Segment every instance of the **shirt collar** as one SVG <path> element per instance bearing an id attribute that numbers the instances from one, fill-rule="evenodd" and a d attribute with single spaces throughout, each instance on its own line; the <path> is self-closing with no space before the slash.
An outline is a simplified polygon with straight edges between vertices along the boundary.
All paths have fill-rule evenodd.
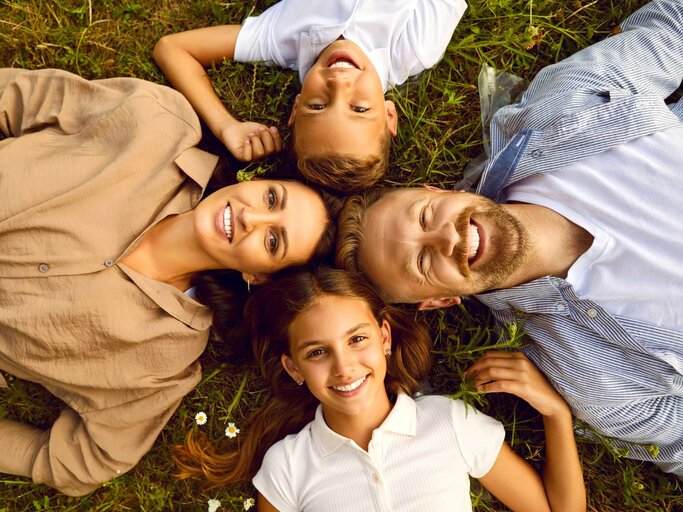
<path id="1" fill-rule="evenodd" d="M 190 147 L 183 152 L 175 159 L 175 163 L 181 168 L 183 172 L 199 185 L 203 190 L 211 177 L 218 162 L 218 156 L 212 154 L 201 150 L 196 147 Z"/>
<path id="2" fill-rule="evenodd" d="M 409 396 L 403 392 L 399 392 L 395 403 L 386 419 L 376 430 L 414 437 L 416 435 L 417 421 L 417 409 L 414 400 Z M 311 434 L 321 453 L 322 458 L 330 455 L 344 445 L 350 445 L 357 446 L 353 441 L 335 432 L 328 427 L 323 417 L 322 405 L 319 405 L 316 411 L 315 417 L 311 427 Z"/>

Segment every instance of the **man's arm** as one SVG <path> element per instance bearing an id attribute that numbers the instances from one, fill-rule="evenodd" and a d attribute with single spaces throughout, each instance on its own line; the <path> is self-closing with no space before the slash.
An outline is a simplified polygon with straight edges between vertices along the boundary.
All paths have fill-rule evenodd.
<path id="1" fill-rule="evenodd" d="M 282 141 L 277 128 L 249 121 L 241 122 L 230 114 L 218 97 L 204 69 L 215 63 L 233 59 L 237 38 L 242 25 L 223 25 L 193 30 L 164 36 L 157 43 L 153 51 L 153 58 L 172 84 L 184 95 L 209 128 L 223 143 L 237 159 L 244 161 L 262 158 L 282 149 Z"/>
<path id="2" fill-rule="evenodd" d="M 622 32 L 593 45 L 558 63 L 544 68 L 534 79 L 522 101 L 522 106 L 574 89 L 587 89 L 599 92 L 625 90 L 631 93 L 648 93 L 666 98 L 681 85 L 683 77 L 683 3 L 678 0 L 654 0 L 629 16 L 620 26 Z"/>

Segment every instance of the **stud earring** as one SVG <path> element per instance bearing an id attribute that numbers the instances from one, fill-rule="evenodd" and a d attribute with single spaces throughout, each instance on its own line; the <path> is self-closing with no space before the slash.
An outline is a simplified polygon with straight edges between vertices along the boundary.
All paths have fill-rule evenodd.
<path id="1" fill-rule="evenodd" d="M 297 385 L 301 386 L 303 383 L 303 381 L 296 378 L 294 379 L 297 384 Z"/>

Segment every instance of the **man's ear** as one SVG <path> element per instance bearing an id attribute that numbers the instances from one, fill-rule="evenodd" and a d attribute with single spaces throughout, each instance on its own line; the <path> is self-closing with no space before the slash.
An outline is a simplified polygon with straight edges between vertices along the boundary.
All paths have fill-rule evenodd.
<path id="1" fill-rule="evenodd" d="M 293 126 L 295 119 L 298 106 L 300 99 L 300 94 L 298 94 L 295 98 L 294 104 L 293 104 L 291 113 L 287 123 L 287 125 L 290 129 Z"/>
<path id="2" fill-rule="evenodd" d="M 261 273 L 254 274 L 242 273 L 242 277 L 244 281 L 250 285 L 254 285 L 256 286 L 261 285 L 267 283 L 269 279 L 268 275 Z"/>
<path id="3" fill-rule="evenodd" d="M 452 297 L 426 299 L 418 304 L 418 310 L 430 310 L 451 307 L 449 306 L 457 305 L 461 303 L 461 298 L 457 296 Z"/>
<path id="4" fill-rule="evenodd" d="M 422 187 L 430 191 L 438 193 L 451 192 L 451 191 L 428 184 L 423 184 Z"/>
<path id="5" fill-rule="evenodd" d="M 303 375 L 300 373 L 291 357 L 285 354 L 281 354 L 281 363 L 284 369 L 290 376 L 293 380 L 298 381 L 304 381 Z"/>
<path id="6" fill-rule="evenodd" d="M 392 137 L 397 137 L 397 128 L 398 116 L 396 108 L 394 102 L 390 100 L 385 100 L 386 115 L 387 121 L 387 126 L 390 133 Z"/>
<path id="7" fill-rule="evenodd" d="M 383 349 L 385 353 L 390 353 L 392 346 L 392 339 L 391 328 L 389 323 L 385 318 L 380 325 L 380 329 L 382 337 L 382 341 Z"/>

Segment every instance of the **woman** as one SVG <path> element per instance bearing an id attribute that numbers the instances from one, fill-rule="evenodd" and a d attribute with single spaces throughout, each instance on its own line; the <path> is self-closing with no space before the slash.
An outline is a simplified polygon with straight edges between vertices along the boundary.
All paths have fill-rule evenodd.
<path id="1" fill-rule="evenodd" d="M 258 283 L 287 266 L 302 264 L 329 251 L 334 237 L 334 223 L 321 194 L 294 181 L 257 180 L 224 187 L 201 200 L 218 158 L 196 148 L 202 133 L 196 115 L 180 94 L 168 88 L 135 79 L 86 80 L 59 70 L 30 71 L 11 69 L 0 72 L 0 172 L 0 371 L 41 384 L 68 405 L 48 429 L 38 429 L 21 422 L 0 418 L 0 473 L 27 476 L 72 495 L 84 494 L 134 466 L 149 448 L 183 397 L 200 381 L 201 371 L 197 361 L 208 340 L 213 315 L 221 326 L 235 318 L 234 286 Z"/>
<path id="2" fill-rule="evenodd" d="M 176 448 L 175 455 L 183 476 L 202 476 L 212 485 L 234 484 L 255 475 L 253 482 L 259 492 L 259 511 L 437 510 L 470 510 L 469 475 L 477 478 L 492 493 L 513 510 L 585 510 L 585 493 L 568 406 L 522 353 L 489 352 L 466 372 L 481 390 L 491 392 L 505 390 L 526 400 L 543 415 L 547 441 L 545 470 L 542 478 L 504 442 L 502 424 L 456 401 L 436 395 L 410 399 L 430 369 L 430 341 L 425 330 L 409 313 L 384 304 L 371 288 L 351 273 L 322 267 L 313 273 L 301 273 L 275 282 L 258 291 L 248 302 L 246 317 L 252 329 L 255 356 L 270 385 L 271 396 L 252 420 L 252 425 L 239 450 L 219 454 L 206 440 L 189 438 L 186 446 Z"/>

